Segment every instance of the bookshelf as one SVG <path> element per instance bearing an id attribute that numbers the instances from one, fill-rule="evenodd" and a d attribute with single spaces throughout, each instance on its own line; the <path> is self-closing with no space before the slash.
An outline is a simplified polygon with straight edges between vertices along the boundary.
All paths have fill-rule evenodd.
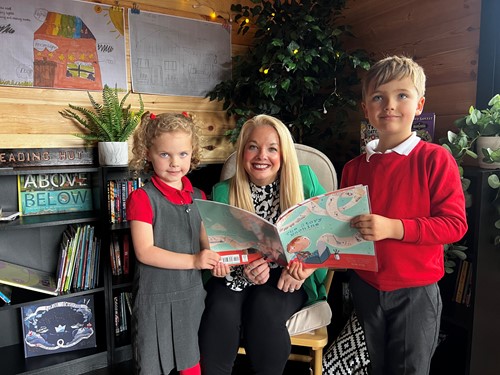
<path id="1" fill-rule="evenodd" d="M 441 280 L 440 285 L 443 301 L 443 309 L 441 327 L 446 337 L 438 347 L 434 356 L 431 374 L 453 373 L 457 375 L 496 374 L 500 366 L 500 356 L 498 356 L 498 337 L 500 337 L 500 323 L 498 319 L 500 312 L 500 300 L 494 296 L 500 283 L 500 249 L 493 241 L 494 237 L 499 234 L 500 230 L 495 228 L 494 223 L 498 216 L 492 203 L 495 197 L 496 191 L 488 186 L 487 179 L 492 174 L 500 175 L 500 170 L 494 170 L 466 167 L 463 175 L 472 181 L 468 190 L 472 196 L 472 205 L 467 211 L 469 229 L 464 239 L 467 249 L 468 272 L 470 272 L 471 294 L 468 303 L 457 303 L 457 288 L 460 283 L 462 265 L 457 265 L 454 273 L 446 276 Z M 468 279 L 466 275 L 461 278 Z"/>
<path id="2" fill-rule="evenodd" d="M 66 293 L 55 296 L 17 287 L 12 288 L 11 303 L 0 306 L 0 356 L 3 374 L 74 374 L 107 366 L 107 356 L 108 342 L 106 332 L 105 312 L 106 288 L 104 282 L 104 271 L 102 267 L 98 273 L 99 287 L 74 293 Z M 62 234 L 69 225 L 97 225 L 100 219 L 98 168 L 91 166 L 52 166 L 44 167 L 0 169 L 0 204 L 5 211 L 18 211 L 18 176 L 65 174 L 85 174 L 88 178 L 92 199 L 92 208 L 86 211 L 64 212 L 20 217 L 14 220 L 0 223 L 0 260 L 30 268 L 55 274 L 59 257 Z M 64 301 L 69 296 L 79 297 L 83 299 L 94 298 L 94 317 L 96 346 L 88 349 L 70 351 L 26 358 L 24 354 L 24 340 L 21 309 L 37 303 L 48 305 Z"/>
<path id="3" fill-rule="evenodd" d="M 101 187 L 101 225 L 103 229 L 102 244 L 105 257 L 107 273 L 108 295 L 106 301 L 106 311 L 108 350 L 108 365 L 114 368 L 118 363 L 132 359 L 131 341 L 130 330 L 131 332 L 130 309 L 126 295 L 130 296 L 132 289 L 133 274 L 135 258 L 129 231 L 129 226 L 126 220 L 125 203 L 129 193 L 141 185 L 141 181 L 133 178 L 129 172 L 128 167 L 113 167 L 105 166 L 99 168 L 99 176 Z M 124 250 L 128 248 L 128 261 Z M 128 271 L 126 266 L 128 262 Z"/>

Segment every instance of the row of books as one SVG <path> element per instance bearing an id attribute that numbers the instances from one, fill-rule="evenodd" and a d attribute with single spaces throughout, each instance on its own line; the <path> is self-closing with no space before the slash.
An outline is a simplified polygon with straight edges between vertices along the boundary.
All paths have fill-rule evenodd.
<path id="1" fill-rule="evenodd" d="M 107 185 L 108 208 L 109 216 L 109 220 L 111 224 L 126 222 L 126 201 L 130 193 L 143 185 L 143 181 L 140 177 L 135 179 L 123 180 L 124 179 L 114 180 L 108 180 Z"/>
<path id="2" fill-rule="evenodd" d="M 99 261 L 100 241 L 95 235 L 93 226 L 89 225 L 80 226 L 78 225 L 69 225 L 63 233 L 63 238 L 61 243 L 60 254 L 57 269 L 57 292 L 62 293 L 71 291 L 74 292 L 84 290 L 92 289 L 98 286 L 99 282 Z"/>
<path id="3" fill-rule="evenodd" d="M 127 331 L 129 326 L 129 320 L 132 313 L 131 292 L 122 292 L 117 295 L 113 297 L 114 301 L 114 315 L 115 331 L 115 335 L 119 335 L 123 332 Z"/>
<path id="4" fill-rule="evenodd" d="M 457 275 L 456 283 L 455 288 L 455 292 L 453 296 L 453 301 L 457 302 L 457 303 L 466 305 L 467 307 L 470 306 L 472 291 L 472 284 L 473 264 L 466 260 L 462 260 L 460 263 Z"/>
<path id="5" fill-rule="evenodd" d="M 110 243 L 109 247 L 112 275 L 116 276 L 123 275 L 128 275 L 130 266 L 130 244 L 129 235 L 126 233 L 120 237 L 115 233 L 113 233 L 110 238 Z"/>

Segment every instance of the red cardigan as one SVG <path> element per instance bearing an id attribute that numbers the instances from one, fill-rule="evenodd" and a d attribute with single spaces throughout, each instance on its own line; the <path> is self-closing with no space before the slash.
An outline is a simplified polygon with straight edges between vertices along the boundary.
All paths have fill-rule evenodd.
<path id="1" fill-rule="evenodd" d="M 402 240 L 388 239 L 374 242 L 379 266 L 379 272 L 357 271 L 361 278 L 379 290 L 388 291 L 404 288 L 427 285 L 438 281 L 444 274 L 444 260 L 443 245 L 458 241 L 466 234 L 467 226 L 465 207 L 465 201 L 458 169 L 456 162 L 448 151 L 441 146 L 421 140 L 407 156 L 392 152 L 384 154 L 373 154 L 367 162 L 365 153 L 347 163 L 343 170 L 341 182 L 342 187 L 358 184 L 368 185 L 372 212 L 386 217 L 401 219 L 404 227 L 404 236 Z"/>

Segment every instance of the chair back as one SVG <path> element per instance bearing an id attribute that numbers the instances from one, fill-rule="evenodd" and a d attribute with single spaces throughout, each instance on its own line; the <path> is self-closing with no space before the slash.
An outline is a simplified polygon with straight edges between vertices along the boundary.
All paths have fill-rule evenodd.
<path id="1" fill-rule="evenodd" d="M 320 151 L 312 147 L 301 144 L 295 144 L 298 160 L 300 165 L 309 165 L 316 175 L 320 183 L 326 191 L 331 191 L 336 190 L 338 186 L 337 174 L 333 165 L 326 155 Z M 236 164 L 236 152 L 233 152 L 226 160 L 222 168 L 220 179 L 222 181 L 231 177 L 235 174 Z"/>

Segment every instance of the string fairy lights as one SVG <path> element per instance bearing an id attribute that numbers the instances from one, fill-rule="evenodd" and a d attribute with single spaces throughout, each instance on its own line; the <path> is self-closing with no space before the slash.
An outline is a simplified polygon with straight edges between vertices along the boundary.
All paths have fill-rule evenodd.
<path id="1" fill-rule="evenodd" d="M 221 10 L 216 10 L 212 5 L 207 2 L 203 2 L 198 0 L 194 0 L 195 4 L 192 4 L 192 8 L 196 9 L 201 8 L 206 8 L 210 11 L 209 16 L 210 18 L 214 20 L 217 18 L 221 18 L 228 22 L 232 22 L 233 21 L 231 16 L 229 12 Z"/>

